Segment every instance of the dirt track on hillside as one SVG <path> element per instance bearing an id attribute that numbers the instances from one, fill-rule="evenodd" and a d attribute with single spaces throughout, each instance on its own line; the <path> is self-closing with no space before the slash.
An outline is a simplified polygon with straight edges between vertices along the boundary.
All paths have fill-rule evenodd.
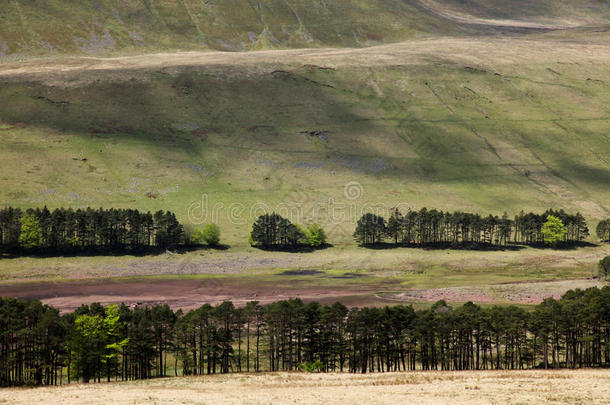
<path id="1" fill-rule="evenodd" d="M 271 74 L 277 69 L 284 67 L 332 68 L 355 67 L 403 66 L 429 64 L 431 60 L 481 67 L 501 71 L 503 67 L 522 62 L 525 57 L 531 64 L 554 60 L 585 62 L 584 58 L 590 61 L 605 63 L 610 59 L 610 46 L 608 40 L 608 26 L 585 33 L 586 39 L 579 40 L 577 35 L 568 40 L 528 37 L 474 37 L 458 38 L 448 37 L 420 39 L 365 48 L 329 48 L 261 51 L 251 52 L 182 52 L 147 54 L 132 56 L 102 58 L 90 57 L 67 57 L 36 59 L 0 64 L 0 79 L 22 79 L 34 80 L 56 85 L 74 86 L 89 82 L 130 78 L 143 81 L 142 72 L 161 70 L 172 75 L 186 69 L 203 69 L 220 72 L 226 75 L 261 74 Z"/>
<path id="2" fill-rule="evenodd" d="M 441 4 L 433 0 L 416 0 L 420 5 L 427 10 L 432 13 L 454 22 L 465 24 L 498 27 L 515 28 L 529 30 L 553 30 L 574 28 L 582 25 L 582 21 L 572 21 L 568 20 L 556 21 L 552 19 L 545 21 L 536 21 L 509 19 L 493 19 L 476 17 L 472 15 L 458 11 L 449 7 L 445 4 Z"/>

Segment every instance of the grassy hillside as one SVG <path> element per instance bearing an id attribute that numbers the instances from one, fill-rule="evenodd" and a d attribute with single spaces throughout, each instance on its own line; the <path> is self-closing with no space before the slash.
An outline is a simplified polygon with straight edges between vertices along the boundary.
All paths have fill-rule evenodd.
<path id="1" fill-rule="evenodd" d="M 420 0 L 421 3 L 438 11 L 445 11 L 445 14 L 471 15 L 475 17 L 490 19 L 508 19 L 538 21 L 563 21 L 564 23 L 581 24 L 598 22 L 604 20 L 604 14 L 608 12 L 608 0 L 579 0 L 573 1 L 535 0 L 459 0 L 455 1 L 443 0 Z"/>
<path id="2" fill-rule="evenodd" d="M 513 0 L 509 2 L 497 0 L 462 0 L 458 2 L 443 0 L 297 0 L 89 0 L 81 1 L 59 0 L 17 0 L 0 3 L 0 60 L 37 56 L 62 54 L 105 55 L 148 51 L 221 49 L 230 51 L 276 48 L 335 46 L 361 46 L 403 40 L 424 34 L 469 34 L 507 31 L 506 23 L 500 28 L 488 25 L 485 20 L 471 20 L 470 15 L 485 19 L 512 19 L 564 25 L 600 24 L 609 20 L 608 0 L 577 0 L 567 3 L 559 0 Z"/>
<path id="3" fill-rule="evenodd" d="M 430 39 L 356 50 L 278 51 L 244 54 L 194 53 L 111 59 L 62 59 L 0 66 L 0 205 L 35 206 L 130 206 L 145 209 L 173 209 L 183 221 L 192 218 L 219 221 L 228 244 L 246 243 L 252 217 L 266 207 L 279 211 L 297 207 L 291 216 L 299 223 L 318 221 L 328 228 L 333 243 L 350 242 L 356 211 L 376 203 L 389 209 L 400 202 L 417 209 L 423 206 L 497 213 L 560 207 L 581 212 L 593 222 L 610 214 L 610 134 L 609 112 L 610 48 L 607 33 L 583 33 L 567 36 L 559 35 L 506 39 Z M 202 219 L 196 204 L 207 198 L 208 216 Z"/>

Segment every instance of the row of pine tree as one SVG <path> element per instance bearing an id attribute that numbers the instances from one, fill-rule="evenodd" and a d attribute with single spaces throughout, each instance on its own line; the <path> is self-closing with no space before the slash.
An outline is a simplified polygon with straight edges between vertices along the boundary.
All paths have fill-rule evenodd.
<path id="1" fill-rule="evenodd" d="M 172 248 L 184 243 L 184 230 L 174 214 L 168 211 L 148 212 L 144 213 L 134 209 L 67 209 L 61 208 L 51 211 L 45 207 L 41 209 L 29 209 L 25 211 L 14 208 L 0 209 L 0 249 L 11 249 L 18 248 L 51 252 L 81 250 L 120 249 L 139 250 L 151 247 Z"/>
<path id="2" fill-rule="evenodd" d="M 548 210 L 542 214 L 521 212 L 512 219 L 506 213 L 501 217 L 490 215 L 485 217 L 478 214 L 463 212 L 445 212 L 432 209 L 423 208 L 417 212 L 411 210 L 404 214 L 397 210 L 392 211 L 388 220 L 372 213 L 364 214 L 358 222 L 354 235 L 356 241 L 364 245 L 376 244 L 389 239 L 396 244 L 417 245 L 421 246 L 434 245 L 505 245 L 512 243 L 533 245 L 548 242 L 552 239 L 564 243 L 580 243 L 589 236 L 589 230 L 585 218 L 579 213 L 572 215 L 562 210 Z"/>
<path id="3" fill-rule="evenodd" d="M 178 221 L 174 213 L 168 211 L 140 212 L 135 209 L 56 209 L 52 211 L 46 208 L 22 210 L 10 207 L 0 210 L 0 251 L 13 250 L 39 251 L 47 253 L 71 251 L 127 250 L 136 251 L 153 247 L 162 249 L 173 248 L 197 241 L 197 231 L 190 236 Z M 389 240 L 397 244 L 417 246 L 441 246 L 490 245 L 504 246 L 512 244 L 541 245 L 576 244 L 589 238 L 589 229 L 585 218 L 579 213 L 573 215 L 561 210 L 548 210 L 541 214 L 521 212 L 512 219 L 505 213 L 502 217 L 462 212 L 447 212 L 424 208 L 418 211 L 411 210 L 404 214 L 397 210 L 392 211 L 388 219 L 368 212 L 358 220 L 353 238 L 362 245 L 373 245 Z M 250 238 L 251 245 L 269 248 L 288 248 L 306 245 L 316 249 L 327 245 L 327 235 L 317 223 L 307 227 L 299 227 L 276 213 L 262 215 L 254 222 Z M 601 241 L 610 241 L 610 219 L 599 222 L 596 231 Z M 213 241 L 210 245 L 218 245 L 220 238 L 219 228 L 215 225 Z"/>
<path id="4" fill-rule="evenodd" d="M 297 299 L 262 305 L 254 301 L 238 309 L 230 301 L 214 306 L 206 305 L 186 313 L 171 310 L 166 304 L 151 307 L 103 306 L 95 304 L 61 315 L 58 310 L 34 300 L 0 298 L 0 386 L 50 385 L 82 381 L 136 380 L 169 375 L 199 375 L 216 373 L 307 370 L 312 371 L 345 371 L 357 373 L 417 370 L 474 370 L 497 369 L 610 367 L 610 287 L 606 287 L 568 291 L 559 301 L 549 297 L 530 311 L 514 306 L 482 307 L 470 302 L 455 308 L 440 300 L 427 310 L 414 310 L 412 306 L 350 309 L 339 303 L 330 306 L 303 302 Z"/>

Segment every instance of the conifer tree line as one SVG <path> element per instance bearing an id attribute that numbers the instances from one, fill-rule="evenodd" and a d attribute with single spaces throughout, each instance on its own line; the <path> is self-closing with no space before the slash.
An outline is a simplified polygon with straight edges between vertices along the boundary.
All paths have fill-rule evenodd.
<path id="1" fill-rule="evenodd" d="M 47 251 L 62 251 L 108 249 L 122 249 L 137 250 L 151 247 L 172 248 L 184 243 L 184 233 L 182 225 L 177 221 L 175 214 L 168 211 L 159 211 L 153 214 L 149 212 L 144 213 L 134 209 L 66 209 L 62 208 L 51 210 L 44 208 L 23 210 L 9 207 L 0 210 L 0 250 L 19 249 Z"/>
<path id="2" fill-rule="evenodd" d="M 485 216 L 463 212 L 445 212 L 432 209 L 423 208 L 418 211 L 409 210 L 406 214 L 394 209 L 388 219 L 371 213 L 366 213 L 359 219 L 353 237 L 361 245 L 371 245 L 389 240 L 396 244 L 415 245 L 423 246 L 430 245 L 467 245 L 471 244 L 492 245 L 525 244 L 532 245 L 545 243 L 557 238 L 557 242 L 576 243 L 585 240 L 590 234 L 585 218 L 579 213 L 572 215 L 562 210 L 548 210 L 542 214 L 526 213 L 522 211 L 512 219 L 506 213 L 501 217 L 491 215 Z M 559 228 L 547 231 L 544 225 L 552 219 L 556 220 Z"/>
<path id="3" fill-rule="evenodd" d="M 174 311 L 165 305 L 134 307 L 92 304 L 63 315 L 58 310 L 34 300 L 0 298 L 0 386 L 51 385 L 74 382 L 133 380 L 172 375 L 199 375 L 219 373 L 305 370 L 338 371 L 357 373 L 420 370 L 463 370 L 553 368 L 610 367 L 610 286 L 569 291 L 559 301 L 549 297 L 530 311 L 514 306 L 482 307 L 471 302 L 455 308 L 440 300 L 425 311 L 402 305 L 380 308 L 348 308 L 341 304 L 323 305 L 293 299 L 265 305 L 253 301 L 238 309 L 230 301 L 214 306 L 207 304 L 190 312 Z"/>
<path id="4" fill-rule="evenodd" d="M 165 249 L 193 243 L 205 243 L 211 246 L 219 246 L 220 231 L 217 225 L 210 224 L 189 234 L 178 221 L 174 213 L 168 211 L 142 212 L 135 209 L 70 209 L 60 208 L 52 211 L 45 207 L 25 210 L 9 207 L 0 209 L 0 251 L 33 251 L 48 252 L 114 250 L 139 250 L 153 247 Z M 589 230 L 585 218 L 579 213 L 572 215 L 562 210 L 548 210 L 542 214 L 521 213 L 510 219 L 506 213 L 501 217 L 490 215 L 486 217 L 466 212 L 446 212 L 423 208 L 418 211 L 410 210 L 404 214 L 397 210 L 393 210 L 388 220 L 371 213 L 364 214 L 358 221 L 354 236 L 355 240 L 362 245 L 375 244 L 389 240 L 397 244 L 421 246 L 438 245 L 495 245 L 522 244 L 533 245 L 547 243 L 554 245 L 561 243 L 571 244 L 581 242 L 589 236 Z M 317 223 L 303 228 L 276 214 L 263 214 L 254 222 L 250 238 L 250 245 L 268 248 L 292 248 L 302 246 L 317 248 L 328 246 L 326 233 Z M 599 222 L 595 232 L 602 242 L 610 242 L 610 218 Z M 545 227 L 553 219 L 555 227 Z"/>

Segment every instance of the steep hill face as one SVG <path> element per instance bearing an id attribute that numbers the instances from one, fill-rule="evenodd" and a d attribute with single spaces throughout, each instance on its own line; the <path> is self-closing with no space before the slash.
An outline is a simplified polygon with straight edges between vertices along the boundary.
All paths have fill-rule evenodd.
<path id="1" fill-rule="evenodd" d="M 332 0 L 34 0 L 5 0 L 0 5 L 0 60 L 39 56 L 76 54 L 96 56 L 179 50 L 227 50 L 232 51 L 283 48 L 365 46 L 403 40 L 422 35 L 466 35 L 607 23 L 609 14 L 607 0 L 576 0 L 568 2 L 557 0 L 513 0 L 509 1 L 491 0 Z"/>
<path id="2" fill-rule="evenodd" d="M 361 49 L 288 50 L 245 53 L 208 52 L 148 55 L 113 59 L 67 58 L 0 65 L 0 205 L 37 206 L 118 206 L 175 210 L 182 220 L 219 222 L 229 244 L 246 243 L 252 217 L 264 209 L 286 212 L 298 223 L 317 221 L 328 229 L 334 243 L 350 242 L 355 211 L 377 205 L 388 209 L 400 203 L 417 209 L 423 206 L 501 214 L 554 207 L 583 212 L 592 222 L 610 215 L 610 36 L 598 29 L 588 32 L 555 33 L 521 38 L 459 38 L 425 39 Z"/>
<path id="3" fill-rule="evenodd" d="M 419 0 L 419 3 L 438 13 L 448 16 L 469 16 L 491 20 L 512 20 L 524 22 L 531 21 L 546 22 L 558 24 L 562 21 L 568 25 L 592 24 L 607 21 L 608 9 L 609 4 L 607 0 L 584 0 L 566 1 L 544 0 L 461 0 Z"/>

